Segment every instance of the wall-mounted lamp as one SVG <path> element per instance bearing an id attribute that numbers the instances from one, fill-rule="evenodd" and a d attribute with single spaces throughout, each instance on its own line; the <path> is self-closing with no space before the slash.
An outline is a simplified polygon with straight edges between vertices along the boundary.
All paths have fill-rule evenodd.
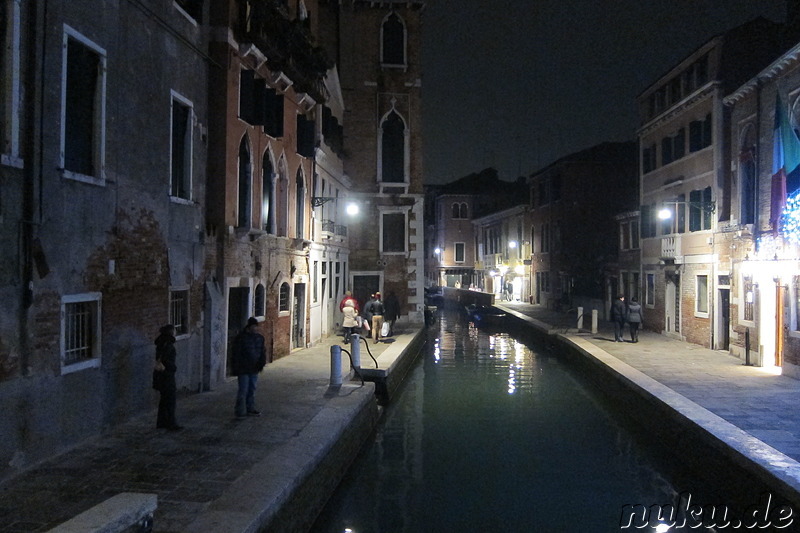
<path id="1" fill-rule="evenodd" d="M 315 196 L 311 198 L 312 208 L 320 207 L 327 203 L 332 201 L 337 202 L 341 198 L 337 197 L 321 197 Z M 359 213 L 359 207 L 357 203 L 351 201 L 347 205 L 345 209 L 346 214 L 351 215 L 355 215 Z"/>

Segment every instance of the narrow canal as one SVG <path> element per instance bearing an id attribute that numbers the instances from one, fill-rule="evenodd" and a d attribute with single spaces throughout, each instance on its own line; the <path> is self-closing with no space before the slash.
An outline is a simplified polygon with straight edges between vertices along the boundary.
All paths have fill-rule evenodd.
<path id="1" fill-rule="evenodd" d="M 504 531 L 581 532 L 620 531 L 621 510 L 625 504 L 659 505 L 675 500 L 676 489 L 658 469 L 659 453 L 605 403 L 600 395 L 554 355 L 527 347 L 506 334 L 492 334 L 468 324 L 461 316 L 444 314 L 400 393 L 389 406 L 375 436 L 350 471 L 311 531 L 319 533 L 430 532 Z"/>

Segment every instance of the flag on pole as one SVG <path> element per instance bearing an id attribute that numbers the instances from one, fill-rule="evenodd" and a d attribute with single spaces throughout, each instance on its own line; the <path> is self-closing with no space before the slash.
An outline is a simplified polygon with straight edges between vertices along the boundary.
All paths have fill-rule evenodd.
<path id="1" fill-rule="evenodd" d="M 800 166 L 800 140 L 790 124 L 789 119 L 779 94 L 776 94 L 776 100 L 773 139 L 773 153 L 772 176 L 770 220 L 774 231 L 778 231 L 780 219 L 786 203 L 787 193 L 787 180 L 790 175 L 795 178 L 793 174 Z M 795 183 L 796 179 L 790 179 L 789 184 L 789 193 L 794 193 L 800 186 Z"/>

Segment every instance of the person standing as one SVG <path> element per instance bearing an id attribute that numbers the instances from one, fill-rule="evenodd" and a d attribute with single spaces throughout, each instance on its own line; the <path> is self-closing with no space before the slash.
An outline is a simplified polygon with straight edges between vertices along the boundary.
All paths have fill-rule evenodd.
<path id="1" fill-rule="evenodd" d="M 638 343 L 638 335 L 639 329 L 643 320 L 642 308 L 636 298 L 632 298 L 628 308 L 628 321 L 630 330 L 631 342 Z"/>
<path id="2" fill-rule="evenodd" d="M 393 336 L 393 331 L 395 323 L 399 315 L 399 301 L 394 291 L 390 291 L 387 296 L 386 300 L 384 302 L 384 311 L 385 313 L 384 318 L 389 324 L 389 334 Z"/>
<path id="3" fill-rule="evenodd" d="M 237 419 L 242 419 L 248 416 L 260 416 L 260 411 L 256 409 L 254 396 L 256 388 L 258 373 L 262 371 L 266 363 L 266 344 L 263 335 L 257 332 L 258 319 L 250 316 L 244 329 L 236 338 L 234 342 L 232 362 L 232 374 L 238 378 L 238 388 L 235 406 L 235 414 Z"/>
<path id="4" fill-rule="evenodd" d="M 342 325 L 344 333 L 344 342 L 348 345 L 351 341 L 351 337 L 356 327 L 358 327 L 358 323 L 357 319 L 358 315 L 354 306 L 355 302 L 354 298 L 346 301 L 344 306 L 342 309 L 343 317 L 343 321 Z"/>
<path id="5" fill-rule="evenodd" d="M 382 301 L 380 292 L 376 292 L 373 299 L 368 306 L 365 306 L 365 312 L 369 305 L 369 311 L 371 318 L 372 336 L 376 344 L 381 340 L 381 332 L 380 330 L 384 321 L 384 306 Z"/>
<path id="6" fill-rule="evenodd" d="M 175 376 L 177 368 L 176 364 L 175 333 L 175 328 L 171 323 L 160 328 L 159 335 L 155 340 L 156 350 L 156 360 L 161 362 L 164 368 L 160 373 L 160 379 L 159 388 L 160 396 L 157 419 L 157 428 L 172 430 L 180 430 L 184 428 L 176 422 L 176 400 L 177 390 Z"/>
<path id="7" fill-rule="evenodd" d="M 373 310 L 372 310 L 376 295 L 373 293 L 364 305 L 362 314 L 363 320 L 364 328 L 368 333 L 372 324 L 372 318 L 374 314 Z M 366 337 L 372 336 L 369 332 Z"/>
<path id="8" fill-rule="evenodd" d="M 350 302 L 354 308 L 357 315 L 359 312 L 359 306 L 358 302 L 352 295 L 351 291 L 347 290 L 339 305 L 340 310 L 342 313 L 347 302 Z"/>
<path id="9" fill-rule="evenodd" d="M 627 311 L 624 299 L 624 295 L 620 294 L 612 304 L 611 309 L 611 319 L 614 324 L 615 342 L 623 342 L 623 332 Z"/>

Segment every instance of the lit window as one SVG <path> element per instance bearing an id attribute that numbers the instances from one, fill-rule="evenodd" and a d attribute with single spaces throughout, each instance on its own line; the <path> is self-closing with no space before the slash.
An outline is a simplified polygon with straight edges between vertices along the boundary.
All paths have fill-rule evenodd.
<path id="1" fill-rule="evenodd" d="M 698 313 L 708 313 L 708 275 L 698 275 L 696 279 L 697 280 L 696 291 L 696 304 Z"/>
<path id="2" fill-rule="evenodd" d="M 754 286 L 752 276 L 743 276 L 743 297 L 744 301 L 743 312 L 743 320 L 750 321 L 754 321 L 754 309 L 755 299 Z"/>

